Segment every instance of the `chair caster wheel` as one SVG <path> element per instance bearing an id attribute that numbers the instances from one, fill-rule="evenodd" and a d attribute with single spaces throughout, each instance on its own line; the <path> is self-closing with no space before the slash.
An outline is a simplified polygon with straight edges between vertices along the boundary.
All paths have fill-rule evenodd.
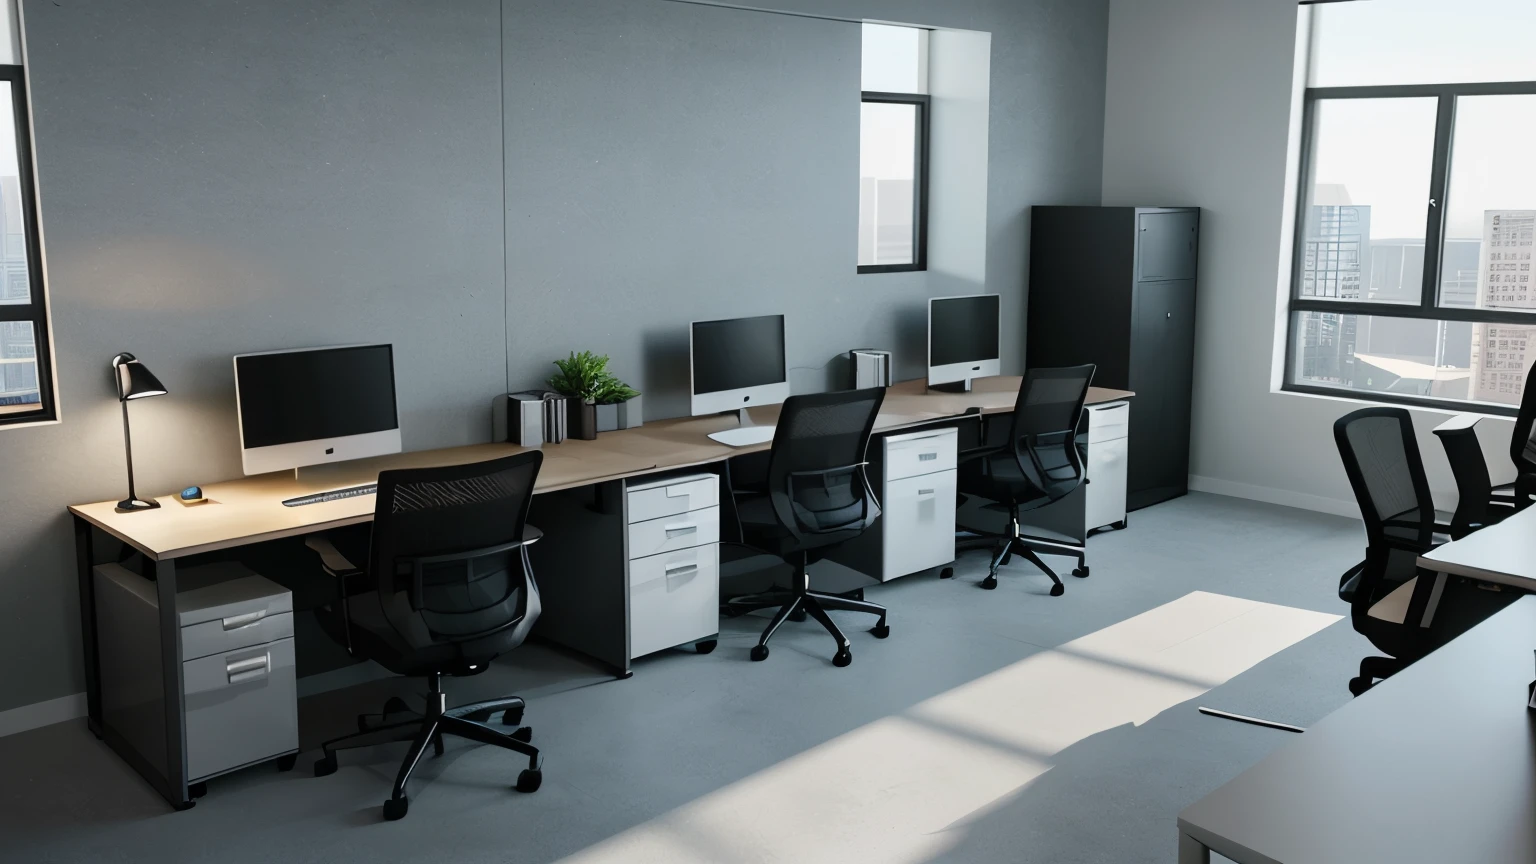
<path id="1" fill-rule="evenodd" d="M 993 590 L 997 587 L 998 583 L 995 575 L 989 575 L 980 583 L 980 587 L 986 590 Z"/>
<path id="2" fill-rule="evenodd" d="M 335 773 L 338 769 L 337 759 L 335 754 L 327 754 L 315 762 L 313 768 L 314 776 L 319 777 L 327 776 Z"/>
<path id="3" fill-rule="evenodd" d="M 722 604 L 721 609 L 721 614 L 728 618 L 736 618 L 745 614 L 745 610 L 737 606 L 730 604 Z"/>
<path id="4" fill-rule="evenodd" d="M 516 790 L 523 793 L 531 793 L 536 791 L 540 788 L 542 781 L 542 771 L 539 769 L 525 769 L 519 775 L 515 787 Z"/>
<path id="5" fill-rule="evenodd" d="M 1088 565 L 1083 565 L 1071 571 L 1073 576 L 1080 578 L 1087 578 L 1090 574 L 1090 569 Z"/>
<path id="6" fill-rule="evenodd" d="M 298 756 L 296 753 L 281 757 L 277 761 L 277 767 L 280 772 L 288 772 L 294 769 Z"/>
<path id="7" fill-rule="evenodd" d="M 718 642 L 715 638 L 701 641 L 695 643 L 694 648 L 697 654 L 704 655 L 712 653 L 717 646 Z"/>
<path id="8" fill-rule="evenodd" d="M 531 727 L 525 726 L 518 729 L 511 733 L 509 737 L 515 740 L 525 743 L 531 742 L 533 735 Z"/>
<path id="9" fill-rule="evenodd" d="M 1050 596 L 1056 597 L 1064 595 L 1064 585 L 1058 583 L 1053 585 L 1050 590 Z"/>
<path id="10" fill-rule="evenodd" d="M 835 654 L 832 662 L 835 667 L 846 667 L 851 664 L 852 660 L 851 651 L 845 647 Z"/>
<path id="11" fill-rule="evenodd" d="M 869 632 L 879 639 L 884 639 L 888 637 L 890 633 L 889 625 L 882 623 L 874 627 Z"/>
<path id="12" fill-rule="evenodd" d="M 945 567 L 940 571 L 939 576 L 940 579 L 950 579 L 954 578 L 954 571 L 953 567 Z"/>
<path id="13" fill-rule="evenodd" d="M 792 622 L 801 623 L 805 622 L 807 619 L 807 613 L 803 607 L 795 609 L 788 617 L 788 620 Z"/>
<path id="14" fill-rule="evenodd" d="M 1113 523 L 1111 527 L 1118 531 L 1123 530 L 1128 527 L 1128 520 L 1124 519 Z"/>
<path id="15" fill-rule="evenodd" d="M 383 808 L 383 816 L 386 821 L 395 821 L 403 818 L 408 813 L 408 797 L 403 796 L 398 798 L 392 798 L 385 801 Z"/>
<path id="16" fill-rule="evenodd" d="M 864 602 L 865 598 L 864 590 L 861 588 L 849 593 L 849 596 L 853 599 Z"/>
<path id="17" fill-rule="evenodd" d="M 207 786 L 206 782 L 199 782 L 188 785 L 188 797 L 194 800 L 207 796 Z"/>
<path id="18" fill-rule="evenodd" d="M 1351 695 L 1357 697 L 1370 689 L 1373 685 L 1372 680 L 1362 677 L 1351 678 L 1348 684 L 1348 688 Z"/>
<path id="19" fill-rule="evenodd" d="M 766 659 L 769 655 L 769 650 L 767 646 L 759 644 L 752 648 L 750 654 L 751 661 L 761 661 Z"/>
<path id="20" fill-rule="evenodd" d="M 523 718 L 523 708 L 514 708 L 507 710 L 503 713 L 501 723 L 507 726 L 520 726 Z"/>

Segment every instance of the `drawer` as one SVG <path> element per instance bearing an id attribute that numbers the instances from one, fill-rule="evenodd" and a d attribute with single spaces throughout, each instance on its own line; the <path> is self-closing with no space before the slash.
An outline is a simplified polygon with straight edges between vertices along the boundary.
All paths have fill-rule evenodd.
<path id="1" fill-rule="evenodd" d="M 656 554 L 708 544 L 714 544 L 719 542 L 720 508 L 715 506 L 663 518 L 630 524 L 628 530 L 628 550 L 630 559 L 637 559 Z"/>
<path id="2" fill-rule="evenodd" d="M 1121 402 L 1100 406 L 1091 406 L 1087 409 L 1089 417 L 1089 441 L 1094 442 L 1124 439 L 1128 433 L 1129 403 Z"/>
<path id="3" fill-rule="evenodd" d="M 719 502 L 719 479 L 717 475 L 708 474 L 651 484 L 643 484 L 637 488 L 631 487 L 628 492 L 628 522 L 635 523 L 717 506 Z"/>
<path id="4" fill-rule="evenodd" d="M 294 633 L 292 612 L 269 614 L 268 609 L 262 608 L 239 615 L 206 621 L 181 628 L 182 658 L 189 660 L 292 637 Z"/>
<path id="5" fill-rule="evenodd" d="M 183 662 L 188 778 L 193 781 L 298 749 L 297 707 L 293 640 L 289 639 Z"/>
<path id="6" fill-rule="evenodd" d="M 888 481 L 954 469 L 957 463 L 957 449 L 958 431 L 953 428 L 886 437 L 885 442 L 885 476 Z"/>
<path id="7" fill-rule="evenodd" d="M 957 471 L 948 471 L 886 482 L 886 495 L 882 502 L 883 581 L 950 563 L 955 559 L 955 519 Z"/>
<path id="8" fill-rule="evenodd" d="M 638 657 L 674 646 L 713 636 L 719 632 L 719 582 L 718 545 L 711 544 L 634 560 L 629 563 L 630 595 L 629 603 L 630 657 Z"/>
<path id="9" fill-rule="evenodd" d="M 1126 520 L 1128 440 L 1090 441 L 1086 472 L 1084 529 L 1090 530 Z"/>

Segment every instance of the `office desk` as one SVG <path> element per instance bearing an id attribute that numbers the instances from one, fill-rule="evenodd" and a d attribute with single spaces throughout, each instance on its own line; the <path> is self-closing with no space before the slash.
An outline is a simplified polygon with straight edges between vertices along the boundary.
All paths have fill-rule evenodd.
<path id="1" fill-rule="evenodd" d="M 1296 740 L 1180 813 L 1180 864 L 1205 864 L 1211 849 L 1241 864 L 1356 864 L 1360 862 L 1526 864 L 1536 860 L 1536 715 L 1525 707 L 1536 639 L 1536 597 L 1525 597 L 1317 723 Z"/>
<path id="2" fill-rule="evenodd" d="M 1457 575 L 1480 581 L 1501 584 L 1536 593 L 1536 507 L 1530 507 L 1509 516 L 1503 521 L 1476 531 L 1461 539 L 1444 544 L 1419 558 L 1419 566 L 1443 574 Z"/>
<path id="3" fill-rule="evenodd" d="M 174 496 L 160 496 L 161 509 L 119 514 L 111 501 L 69 507 L 75 529 L 90 729 L 114 747 L 176 807 L 190 806 L 185 773 L 185 749 L 180 698 L 181 688 L 182 662 L 175 602 L 177 559 L 371 521 L 375 497 L 363 496 L 296 507 L 283 507 L 282 500 L 313 492 L 375 482 L 381 470 L 469 463 L 520 453 L 524 448 L 504 442 L 401 454 L 238 479 L 204 486 L 208 503 L 186 507 Z M 93 577 L 95 529 L 101 531 L 144 553 L 146 578 L 154 580 L 159 607 L 161 655 L 168 747 L 164 771 L 150 763 L 103 721 Z M 535 490 L 541 498 L 563 490 L 622 487 L 625 480 L 675 469 L 720 463 L 734 456 L 769 449 L 769 443 L 739 448 L 719 444 L 706 436 L 737 424 L 732 415 L 654 421 L 634 429 L 603 433 L 593 441 L 570 440 L 543 448 L 545 456 Z M 566 620 L 555 639 L 627 672 L 629 659 L 623 612 L 627 603 L 627 581 L 607 578 L 601 567 L 557 568 L 544 577 L 545 617 L 592 615 L 590 628 Z M 874 430 L 881 433 L 953 419 L 971 412 L 998 414 L 1012 409 L 1021 379 L 1017 377 L 981 378 L 970 393 L 928 393 L 923 381 L 904 382 L 890 388 Z M 1127 399 L 1130 392 L 1092 388 L 1087 401 L 1096 404 Z M 778 405 L 751 409 L 754 423 L 776 421 Z M 588 548 L 608 542 L 611 532 L 607 526 L 579 541 Z M 539 545 L 542 554 L 555 555 L 559 537 L 549 535 Z M 583 597 L 581 609 L 560 608 L 562 595 Z M 598 598 L 591 593 L 592 580 L 602 580 L 607 593 Z M 594 508 L 569 506 L 560 511 L 580 515 Z M 563 565 L 570 559 L 556 556 L 551 560 Z M 622 556 L 622 533 L 615 540 Z M 615 572 L 623 574 L 622 557 Z"/>

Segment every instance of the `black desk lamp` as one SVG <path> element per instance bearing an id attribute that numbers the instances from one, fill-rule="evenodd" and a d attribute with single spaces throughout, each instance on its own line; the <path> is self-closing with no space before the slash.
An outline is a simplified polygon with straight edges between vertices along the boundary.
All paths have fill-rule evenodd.
<path id="1" fill-rule="evenodd" d="M 142 500 L 137 497 L 134 485 L 131 440 L 127 403 L 131 400 L 153 396 L 164 395 L 167 391 L 158 379 L 139 361 L 132 354 L 124 352 L 113 358 L 112 363 L 122 409 L 128 476 L 129 496 L 124 500 L 117 503 L 116 512 L 125 513 L 160 508 L 160 504 L 153 500 Z"/>

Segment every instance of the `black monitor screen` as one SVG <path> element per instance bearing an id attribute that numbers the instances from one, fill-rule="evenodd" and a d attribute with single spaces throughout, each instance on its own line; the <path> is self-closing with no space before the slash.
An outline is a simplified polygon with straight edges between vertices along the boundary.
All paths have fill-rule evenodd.
<path id="1" fill-rule="evenodd" d="M 999 359 L 1000 298 L 997 294 L 980 296 L 934 299 L 930 306 L 929 337 L 930 367 Z"/>
<path id="2" fill-rule="evenodd" d="M 242 356 L 235 358 L 243 444 L 246 449 L 391 430 L 398 427 L 391 345 L 373 345 Z"/>
<path id="3" fill-rule="evenodd" d="M 692 357 L 693 393 L 702 394 L 786 382 L 784 316 L 776 315 L 693 323 L 692 328 Z"/>

